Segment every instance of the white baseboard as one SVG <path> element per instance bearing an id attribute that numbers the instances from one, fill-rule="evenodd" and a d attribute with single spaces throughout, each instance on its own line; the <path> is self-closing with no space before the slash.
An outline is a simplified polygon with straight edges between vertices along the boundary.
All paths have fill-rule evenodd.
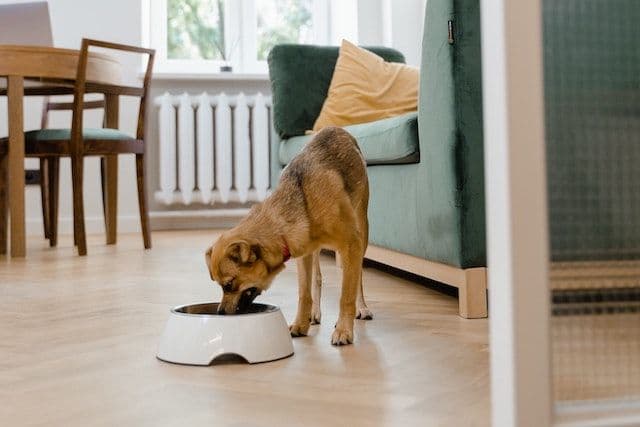
<path id="1" fill-rule="evenodd" d="M 138 216 L 118 216 L 118 233 L 129 233 L 140 232 L 140 221 Z M 105 230 L 103 217 L 85 217 L 85 228 L 87 234 L 104 234 Z M 43 224 L 41 218 L 28 218 L 26 221 L 27 235 L 43 235 Z M 69 235 L 73 234 L 73 217 L 61 217 L 58 221 L 58 235 Z"/>
<path id="2" fill-rule="evenodd" d="M 217 229 L 230 228 L 236 225 L 249 211 L 249 209 L 204 209 L 202 210 L 187 210 L 159 211 L 150 213 L 150 217 L 152 230 L 175 230 L 198 229 Z"/>
<path id="3" fill-rule="evenodd" d="M 151 230 L 176 230 L 199 229 L 220 229 L 234 227 L 248 213 L 250 209 L 209 209 L 205 210 L 179 211 L 181 210 L 150 212 Z M 135 233 L 140 232 L 140 221 L 138 215 L 124 216 L 120 215 L 118 219 L 118 233 Z M 105 234 L 103 216 L 85 218 L 85 226 L 87 234 Z M 27 218 L 26 223 L 28 235 L 43 235 L 42 218 Z M 60 217 L 58 224 L 58 235 L 71 235 L 73 231 L 73 217 Z"/>

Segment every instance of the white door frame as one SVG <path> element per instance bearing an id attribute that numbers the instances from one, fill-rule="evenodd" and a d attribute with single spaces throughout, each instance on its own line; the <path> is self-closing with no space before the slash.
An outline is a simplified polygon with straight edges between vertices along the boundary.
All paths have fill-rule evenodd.
<path id="1" fill-rule="evenodd" d="M 546 427 L 552 424 L 552 404 L 550 360 L 548 265 L 549 261 L 543 99 L 542 39 L 541 0 L 514 1 L 504 0 L 482 0 L 481 9 L 486 197 L 487 203 L 487 219 L 490 325 L 492 426 Z"/>

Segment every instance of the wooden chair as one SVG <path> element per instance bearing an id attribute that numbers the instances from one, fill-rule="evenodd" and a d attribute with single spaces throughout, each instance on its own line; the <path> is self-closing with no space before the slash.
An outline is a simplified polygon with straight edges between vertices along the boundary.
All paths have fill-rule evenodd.
<path id="1" fill-rule="evenodd" d="M 57 237 L 59 181 L 59 157 L 40 157 L 40 178 L 41 202 L 43 218 L 44 237 L 49 240 L 50 247 L 55 247 L 57 244 Z M 73 111 L 73 102 L 51 102 L 49 97 L 45 97 L 43 104 L 43 109 L 41 119 L 41 129 L 48 128 L 50 111 Z M 104 100 L 96 100 L 83 102 L 83 110 L 100 109 L 105 109 L 105 104 Z M 104 195 L 105 185 L 104 178 L 104 163 L 106 158 L 101 158 L 101 172 L 103 195 L 103 205 L 105 204 Z M 105 210 L 105 228 L 109 230 L 108 218 Z M 103 127 L 107 126 L 105 114 L 105 119 L 103 119 Z M 107 244 L 116 243 L 108 238 Z"/>
<path id="2" fill-rule="evenodd" d="M 139 205 L 144 247 L 151 247 L 145 176 L 145 120 L 146 102 L 155 54 L 154 50 L 120 44 L 87 39 L 83 39 L 79 57 L 73 103 L 62 103 L 51 109 L 72 109 L 72 129 L 41 129 L 25 133 L 25 156 L 41 158 L 43 182 L 43 209 L 45 233 L 54 247 L 57 240 L 58 180 L 60 157 L 70 157 L 72 166 L 74 229 L 74 241 L 78 248 L 79 256 L 87 253 L 83 197 L 83 162 L 85 156 L 102 156 L 101 165 L 107 244 L 116 242 L 117 158 L 118 154 L 135 154 Z M 87 55 L 90 47 L 95 47 L 143 54 L 149 57 L 142 87 L 123 86 L 118 82 L 86 82 Z M 131 96 L 140 98 L 137 129 L 135 138 L 117 130 L 119 96 Z M 83 112 L 85 108 L 102 108 L 104 105 L 106 128 L 94 129 L 83 127 Z M 104 104 L 84 102 L 85 93 L 102 93 L 105 97 Z M 0 165 L 7 152 L 7 138 L 0 140 Z M 4 178 L 0 172 L 0 193 L 4 186 L 1 182 Z M 0 206 L 4 197 L 0 194 Z"/>

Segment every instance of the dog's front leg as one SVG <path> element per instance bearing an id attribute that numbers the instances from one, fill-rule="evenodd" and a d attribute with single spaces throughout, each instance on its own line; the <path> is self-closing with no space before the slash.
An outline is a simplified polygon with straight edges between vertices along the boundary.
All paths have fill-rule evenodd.
<path id="1" fill-rule="evenodd" d="M 343 272 L 342 289 L 340 301 L 340 311 L 338 320 L 332 336 L 332 345 L 344 345 L 353 343 L 353 331 L 356 306 L 356 299 L 359 285 L 361 281 L 363 252 L 358 245 L 352 245 L 340 251 L 343 264 Z"/>
<path id="2" fill-rule="evenodd" d="M 298 279 L 298 293 L 299 291 L 298 309 L 295 321 L 290 327 L 290 332 L 293 337 L 306 336 L 310 326 L 311 311 L 312 305 L 311 286 L 313 255 L 308 255 L 297 259 Z"/>

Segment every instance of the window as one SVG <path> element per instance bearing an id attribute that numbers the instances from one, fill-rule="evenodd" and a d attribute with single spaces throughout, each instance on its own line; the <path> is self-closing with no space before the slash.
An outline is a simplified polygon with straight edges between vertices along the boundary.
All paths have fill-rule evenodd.
<path id="1" fill-rule="evenodd" d="M 271 48 L 279 43 L 328 44 L 337 44 L 343 37 L 357 43 L 357 0 L 144 0 L 143 27 L 148 43 L 157 50 L 156 72 L 179 73 L 217 73 L 225 66 L 231 66 L 234 72 L 245 73 L 263 73 L 267 72 L 266 59 Z"/>

